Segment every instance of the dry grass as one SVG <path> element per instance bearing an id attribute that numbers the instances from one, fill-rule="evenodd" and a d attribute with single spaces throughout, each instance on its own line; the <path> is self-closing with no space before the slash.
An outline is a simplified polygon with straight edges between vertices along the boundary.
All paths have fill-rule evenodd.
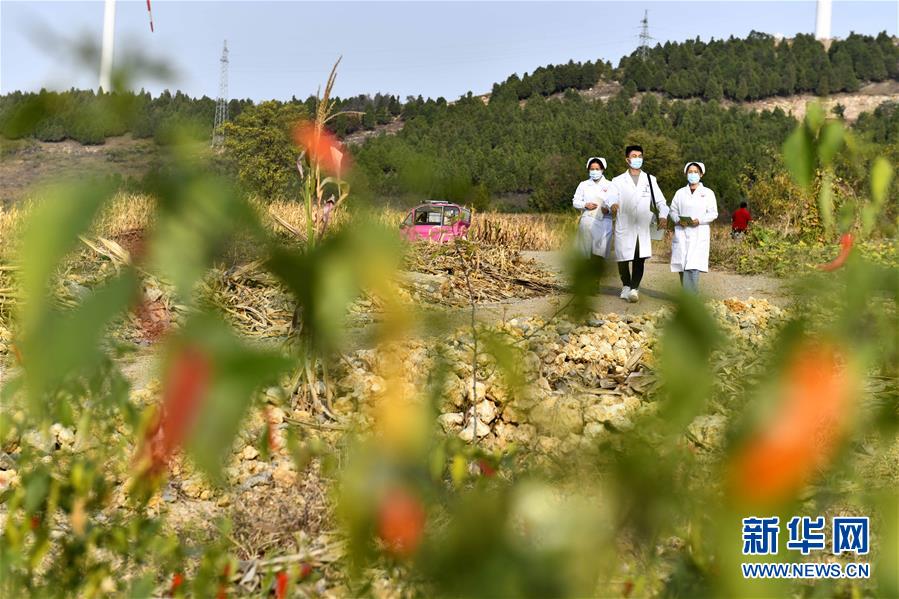
<path id="1" fill-rule="evenodd" d="M 317 467 L 312 467 L 287 489 L 277 486 L 252 488 L 240 494 L 230 513 L 233 524 L 232 539 L 239 548 L 238 555 L 241 559 L 254 559 L 264 557 L 268 554 L 281 553 L 291 554 L 305 549 L 303 540 L 313 537 L 333 526 L 326 489 Z"/>
<path id="2" fill-rule="evenodd" d="M 510 214 L 487 212 L 475 214 L 468 238 L 473 241 L 491 245 L 497 245 L 516 250 L 553 250 L 562 248 L 575 232 L 577 219 L 575 214 Z M 154 200 L 147 195 L 119 193 L 101 213 L 89 236 L 113 238 L 126 237 L 145 229 L 152 223 Z M 27 216 L 39 201 L 40 197 L 31 197 L 20 203 L 0 207 L 0 260 L 13 261 L 16 241 Z M 305 231 L 305 216 L 302 203 L 281 201 L 268 204 L 254 199 L 253 203 L 261 214 L 276 215 L 300 231 Z M 378 213 L 379 222 L 390 228 L 397 228 L 405 216 L 405 211 L 393 208 L 385 208 Z M 337 227 L 345 226 L 351 220 L 352 206 L 347 210 L 339 210 L 332 224 Z M 270 218 L 270 226 L 277 231 L 283 231 L 283 227 Z"/>
<path id="3" fill-rule="evenodd" d="M 150 224 L 155 203 L 149 196 L 137 194 L 119 193 L 101 212 L 89 236 L 95 237 L 99 236 L 113 238 L 137 230 L 143 230 Z M 18 237 L 29 214 L 42 199 L 38 196 L 34 196 L 15 204 L 0 206 L 0 261 L 13 261 Z"/>
<path id="4" fill-rule="evenodd" d="M 94 234 L 99 236 L 114 237 L 132 231 L 145 229 L 151 224 L 155 202 L 148 195 L 132 194 L 118 194 L 114 199 L 101 213 L 94 227 Z"/>
<path id="5" fill-rule="evenodd" d="M 509 249 L 522 250 L 543 251 L 560 249 L 576 231 L 577 214 L 510 214 L 485 212 L 474 214 L 473 223 L 468 235 L 469 240 L 490 245 L 499 245 Z M 305 230 L 305 217 L 302 205 L 296 202 L 279 201 L 265 206 L 260 202 L 258 204 L 261 209 L 277 216 L 299 230 Z M 384 208 L 378 214 L 378 220 L 388 228 L 397 228 L 408 212 L 395 208 Z M 339 211 L 334 223 L 338 227 L 343 226 L 349 221 L 352 209 Z"/>
<path id="6" fill-rule="evenodd" d="M 482 213 L 475 215 L 475 221 L 469 233 L 470 240 L 493 245 L 500 245 L 513 249 L 535 251 L 557 250 L 563 248 L 576 231 L 578 215 L 574 213 L 570 214 L 518 214 Z"/>
<path id="7" fill-rule="evenodd" d="M 709 261 L 719 269 L 723 269 L 737 271 L 741 257 L 753 250 L 747 238 L 737 239 L 731 238 L 731 227 L 727 225 L 716 225 L 711 226 L 710 252 Z"/>

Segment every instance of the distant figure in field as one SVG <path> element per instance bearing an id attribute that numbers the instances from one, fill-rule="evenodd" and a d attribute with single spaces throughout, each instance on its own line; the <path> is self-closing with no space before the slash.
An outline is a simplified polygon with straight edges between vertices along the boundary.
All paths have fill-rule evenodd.
<path id="1" fill-rule="evenodd" d="M 732 238 L 739 238 L 745 233 L 752 218 L 745 201 L 741 202 L 739 208 L 732 214 L 732 230 L 731 234 Z"/>

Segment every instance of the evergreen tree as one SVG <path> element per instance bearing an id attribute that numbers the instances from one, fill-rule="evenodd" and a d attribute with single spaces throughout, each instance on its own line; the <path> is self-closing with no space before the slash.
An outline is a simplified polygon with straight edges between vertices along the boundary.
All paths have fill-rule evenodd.
<path id="1" fill-rule="evenodd" d="M 723 97 L 723 89 L 716 76 L 713 75 L 707 80 L 703 95 L 704 100 L 721 100 Z"/>

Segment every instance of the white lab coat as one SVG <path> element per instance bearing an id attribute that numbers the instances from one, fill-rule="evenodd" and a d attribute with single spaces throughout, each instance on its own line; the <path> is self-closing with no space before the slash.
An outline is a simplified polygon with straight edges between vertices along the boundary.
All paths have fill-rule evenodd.
<path id="1" fill-rule="evenodd" d="M 613 228 L 612 214 L 602 215 L 602 207 L 611 208 L 612 203 L 617 202 L 618 190 L 610 181 L 602 177 L 596 181 L 590 179 L 580 182 L 576 189 L 572 202 L 574 207 L 582 211 L 578 226 L 577 245 L 586 257 L 594 254 L 606 258 L 610 257 Z M 584 207 L 589 203 L 597 203 L 597 208 L 593 210 L 588 210 Z"/>
<path id="2" fill-rule="evenodd" d="M 612 180 L 619 193 L 619 206 L 614 229 L 615 257 L 618 262 L 633 260 L 638 239 L 640 248 L 640 258 L 651 257 L 650 225 L 653 215 L 651 208 L 650 177 L 641 170 L 636 186 L 629 172 L 626 171 Z M 668 215 L 669 209 L 655 176 L 651 178 L 655 199 L 655 204 L 659 214 L 659 222 L 664 222 Z"/>
<path id="3" fill-rule="evenodd" d="M 710 247 L 710 224 L 718 218 L 716 197 L 713 191 L 700 182 L 695 190 L 691 192 L 689 185 L 678 190 L 673 197 L 670 209 L 670 216 L 676 222 L 672 241 L 671 264 L 671 272 L 682 272 L 686 270 L 699 270 L 707 273 Z M 681 226 L 678 222 L 681 216 L 695 218 L 701 223 L 697 226 Z"/>

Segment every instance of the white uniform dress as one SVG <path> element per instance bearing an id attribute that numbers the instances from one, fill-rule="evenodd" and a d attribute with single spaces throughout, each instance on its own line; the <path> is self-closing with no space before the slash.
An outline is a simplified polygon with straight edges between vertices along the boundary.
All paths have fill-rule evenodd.
<path id="1" fill-rule="evenodd" d="M 710 224 L 718 218 L 716 197 L 713 191 L 700 182 L 695 190 L 691 191 L 689 185 L 678 190 L 673 197 L 670 210 L 670 215 L 676 224 L 672 242 L 671 263 L 671 272 L 682 272 L 688 270 L 708 271 L 708 265 L 710 246 Z M 697 226 L 681 226 L 678 222 L 681 216 L 695 218 L 701 223 Z"/>
<path id="2" fill-rule="evenodd" d="M 610 181 L 602 177 L 597 180 L 588 179 L 579 183 L 572 201 L 574 207 L 582 211 L 579 223 L 577 240 L 578 246 L 585 256 L 596 255 L 606 258 L 610 257 L 613 228 L 613 222 L 611 213 L 603 215 L 601 209 L 605 207 L 610 210 L 612 204 L 617 202 L 618 190 Z M 595 203 L 598 207 L 590 211 L 584 207 L 589 203 Z"/>
<path id="3" fill-rule="evenodd" d="M 650 191 L 650 176 L 641 171 L 636 185 L 628 170 L 611 180 L 618 192 L 618 202 L 619 206 L 614 229 L 615 257 L 618 262 L 633 260 L 638 239 L 641 259 L 651 257 L 650 225 L 653 215 L 650 205 L 652 198 Z M 667 218 L 669 210 L 656 178 L 651 176 L 656 207 L 659 213 L 659 221 L 662 222 Z"/>

